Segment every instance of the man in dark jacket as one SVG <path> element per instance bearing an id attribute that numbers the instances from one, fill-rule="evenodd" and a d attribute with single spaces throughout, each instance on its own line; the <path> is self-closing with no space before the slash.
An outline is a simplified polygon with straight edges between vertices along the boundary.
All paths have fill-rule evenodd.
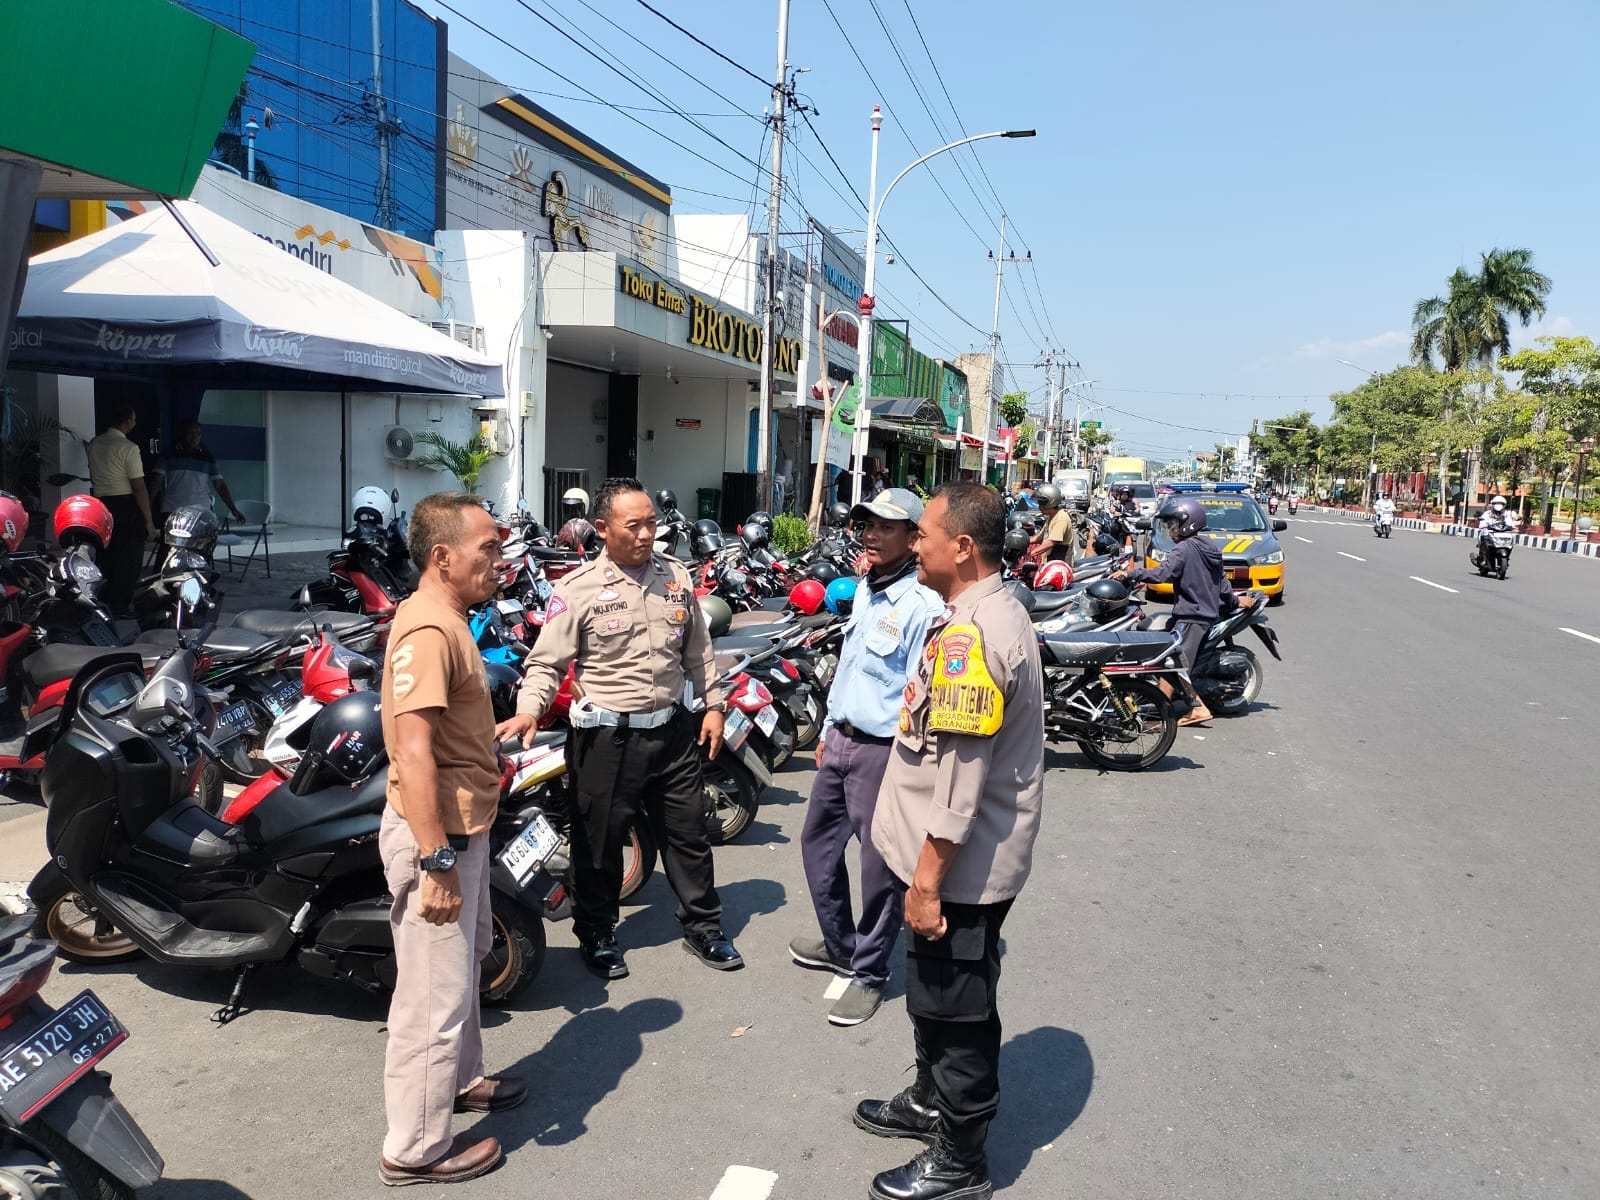
<path id="1" fill-rule="evenodd" d="M 1208 526 L 1204 505 L 1192 496 L 1171 496 L 1163 504 L 1155 517 L 1174 544 L 1163 563 L 1154 568 L 1133 568 L 1113 575 L 1130 583 L 1160 584 L 1171 583 L 1175 589 L 1170 625 L 1182 638 L 1185 667 L 1193 672 L 1205 635 L 1224 610 L 1232 611 L 1240 602 L 1227 582 L 1219 549 L 1208 539 L 1197 536 Z M 1187 683 L 1192 707 L 1179 721 L 1180 725 L 1203 724 L 1213 716 L 1191 683 Z M 1171 685 L 1163 679 L 1161 689 L 1171 695 Z"/>

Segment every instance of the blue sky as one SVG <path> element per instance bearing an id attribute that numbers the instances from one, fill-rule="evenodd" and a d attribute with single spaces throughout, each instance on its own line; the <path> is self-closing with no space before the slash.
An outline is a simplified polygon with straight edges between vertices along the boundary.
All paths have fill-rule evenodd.
<path id="1" fill-rule="evenodd" d="M 1327 394 L 1361 382 L 1340 358 L 1380 371 L 1404 360 L 1413 302 L 1442 290 L 1451 270 L 1493 246 L 1527 246 L 1555 284 L 1541 332 L 1596 333 L 1595 169 L 1583 132 L 1594 124 L 1590 59 L 1600 31 L 1600 6 L 1580 0 L 1522 5 L 1353 0 L 1318 6 L 1284 3 L 1052 3 L 1018 0 L 976 6 L 945 0 L 874 0 L 946 135 L 1035 126 L 1035 140 L 992 140 L 938 159 L 905 179 L 885 208 L 883 226 L 948 309 L 899 263 L 878 271 L 883 306 L 911 319 L 915 344 L 932 355 L 981 348 L 992 319 L 996 191 L 1034 268 L 1009 267 L 1000 324 L 1006 361 L 1031 365 L 1047 340 L 1070 353 L 1123 442 L 1152 455 L 1210 447 L 1216 435 L 1167 428 L 1161 421 L 1231 432 L 1302 406 L 1324 416 Z M 579 94 L 551 68 L 619 105 L 661 106 L 530 14 L 546 15 L 627 73 L 698 120 L 749 159 L 767 162 L 759 117 L 770 99 L 762 84 L 711 55 L 633 0 L 447 0 L 533 59 L 480 33 L 437 0 L 418 2 L 450 25 L 451 47 L 670 183 L 684 211 L 735 211 L 751 206 L 758 170 L 676 114 L 640 111 L 633 115 L 727 170 L 717 169 L 603 105 L 559 98 Z M 819 135 L 862 195 L 867 191 L 870 108 L 885 107 L 879 183 L 942 140 L 866 0 L 828 0 L 877 84 L 861 69 L 822 0 L 792 0 L 789 52 Z M 774 71 L 777 0 L 709 4 L 651 0 L 653 6 L 767 81 Z M 859 229 L 866 222 L 809 129 L 785 158 L 801 204 L 826 225 Z M 909 2 L 960 117 L 959 127 L 907 11 Z M 1035 389 L 1043 376 L 1023 365 L 1016 383 Z M 764 181 L 755 208 L 764 222 Z"/>

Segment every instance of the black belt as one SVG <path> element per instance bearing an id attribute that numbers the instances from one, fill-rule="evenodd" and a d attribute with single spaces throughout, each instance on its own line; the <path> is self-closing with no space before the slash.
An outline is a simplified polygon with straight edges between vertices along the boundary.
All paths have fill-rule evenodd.
<path id="1" fill-rule="evenodd" d="M 875 744 L 888 744 L 893 741 L 892 737 L 884 737 L 869 734 L 859 730 L 847 721 L 841 721 L 836 723 L 834 727 L 842 732 L 851 739 Z"/>

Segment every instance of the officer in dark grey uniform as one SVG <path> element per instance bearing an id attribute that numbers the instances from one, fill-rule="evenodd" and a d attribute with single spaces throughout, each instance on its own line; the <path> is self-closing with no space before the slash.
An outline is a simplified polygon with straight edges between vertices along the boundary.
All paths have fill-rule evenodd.
<path id="1" fill-rule="evenodd" d="M 586 966 L 605 978 L 623 978 L 629 972 L 614 932 L 619 917 L 624 832 L 640 811 L 649 819 L 676 897 L 687 950 L 719 971 L 743 967 L 743 958 L 721 929 L 721 905 L 715 887 L 695 718 L 681 705 L 687 680 L 706 704 L 698 741 L 720 750 L 725 706 L 716 681 L 711 640 L 686 567 L 652 551 L 657 522 L 654 506 L 637 478 L 607 479 L 595 500 L 594 521 L 605 548 L 597 559 L 559 581 L 546 608 L 546 621 L 527 661 L 516 716 L 499 727 L 501 737 L 526 734 L 553 700 L 569 663 L 576 661 L 576 681 L 582 697 L 572 705 L 567 757 L 575 804 L 571 831 L 574 877 L 574 926 Z"/>

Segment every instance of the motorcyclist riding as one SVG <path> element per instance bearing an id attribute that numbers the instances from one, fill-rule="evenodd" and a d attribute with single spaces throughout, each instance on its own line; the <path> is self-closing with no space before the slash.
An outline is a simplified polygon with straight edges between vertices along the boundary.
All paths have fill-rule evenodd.
<path id="1" fill-rule="evenodd" d="M 1496 494 L 1490 501 L 1489 505 L 1480 516 L 1479 523 L 1480 536 L 1483 531 L 1507 532 L 1515 530 L 1515 525 L 1510 516 L 1505 498 Z"/>
<path id="2" fill-rule="evenodd" d="M 1374 525 L 1393 524 L 1396 508 L 1394 501 L 1385 493 L 1379 492 L 1373 503 L 1373 513 L 1372 518 Z"/>

